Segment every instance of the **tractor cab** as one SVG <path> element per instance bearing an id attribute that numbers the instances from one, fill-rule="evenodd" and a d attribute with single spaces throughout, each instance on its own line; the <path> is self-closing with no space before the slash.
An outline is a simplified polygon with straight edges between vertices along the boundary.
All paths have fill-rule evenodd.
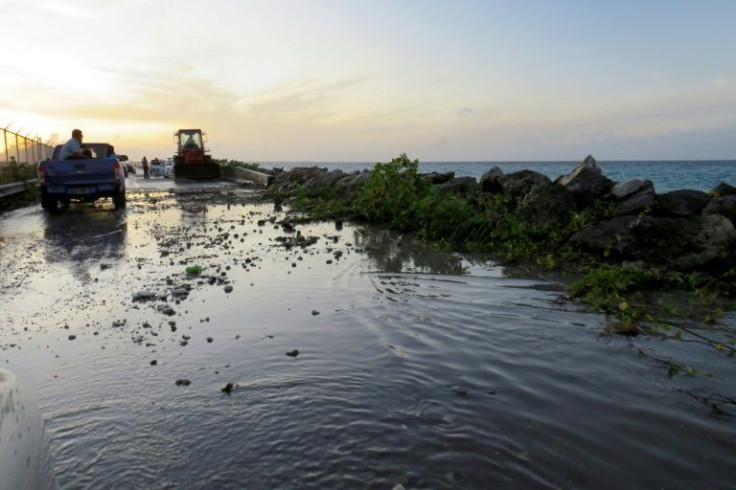
<path id="1" fill-rule="evenodd" d="M 204 146 L 204 137 L 207 135 L 200 129 L 181 129 L 174 133 L 174 138 L 177 145 L 177 151 L 174 157 L 174 175 L 176 179 L 207 180 L 218 179 L 220 176 L 218 164 L 212 162 L 211 156 L 206 154 L 207 151 Z"/>

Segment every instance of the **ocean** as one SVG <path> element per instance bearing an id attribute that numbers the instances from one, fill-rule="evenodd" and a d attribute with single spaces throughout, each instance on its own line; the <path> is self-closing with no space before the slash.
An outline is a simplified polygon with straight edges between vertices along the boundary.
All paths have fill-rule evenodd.
<path id="1" fill-rule="evenodd" d="M 689 189 L 709 191 L 722 182 L 736 186 L 736 160 L 664 160 L 662 161 L 599 161 L 598 163 L 607 177 L 617 182 L 623 182 L 634 179 L 653 180 L 656 192 L 661 193 L 679 189 Z M 537 171 L 553 179 L 570 172 L 580 163 L 575 161 L 479 161 L 475 162 L 419 162 L 420 172 L 455 172 L 456 177 L 469 176 L 478 179 L 486 172 L 496 166 L 508 173 L 526 169 Z M 317 166 L 329 169 L 339 169 L 349 172 L 372 168 L 376 163 L 360 162 L 333 162 L 329 163 L 309 162 L 269 162 L 260 164 L 264 168 L 282 168 L 287 169 L 303 166 Z"/>

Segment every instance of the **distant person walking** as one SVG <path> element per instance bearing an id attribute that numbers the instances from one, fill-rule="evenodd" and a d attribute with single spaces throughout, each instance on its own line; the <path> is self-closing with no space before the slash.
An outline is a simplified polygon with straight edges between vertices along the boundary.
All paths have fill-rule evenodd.
<path id="1" fill-rule="evenodd" d="M 62 147 L 60 154 L 60 160 L 89 158 L 90 154 L 88 150 L 83 149 L 82 144 L 83 135 L 81 130 L 75 128 L 72 132 L 72 136 Z"/>
<path id="2" fill-rule="evenodd" d="M 144 179 L 148 179 L 150 178 L 150 174 L 148 161 L 145 155 L 142 159 L 142 164 L 144 175 Z"/>

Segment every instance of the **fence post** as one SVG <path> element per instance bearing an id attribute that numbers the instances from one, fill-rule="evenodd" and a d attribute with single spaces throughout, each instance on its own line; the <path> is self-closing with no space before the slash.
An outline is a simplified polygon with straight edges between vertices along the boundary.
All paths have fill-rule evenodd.
<path id="1" fill-rule="evenodd" d="M 7 143 L 7 132 L 6 128 L 3 128 L 4 144 L 5 155 L 6 165 L 9 164 L 9 153 Z"/>
<path id="2" fill-rule="evenodd" d="M 29 163 L 28 152 L 28 135 L 24 136 L 23 137 L 24 146 L 25 156 L 25 162 L 28 163 Z"/>
<path id="3" fill-rule="evenodd" d="M 20 162 L 19 145 L 18 137 L 19 135 L 18 133 L 14 133 L 15 137 L 15 141 L 16 157 L 16 162 L 18 163 Z"/>

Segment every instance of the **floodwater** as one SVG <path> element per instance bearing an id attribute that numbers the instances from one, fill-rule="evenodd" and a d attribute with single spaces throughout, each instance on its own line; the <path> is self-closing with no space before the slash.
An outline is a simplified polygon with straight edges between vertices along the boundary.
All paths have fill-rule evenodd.
<path id="1" fill-rule="evenodd" d="M 279 225 L 290 217 L 272 205 L 250 203 L 246 194 L 235 192 L 182 196 L 166 192 L 129 195 L 128 209 L 116 213 L 110 204 L 75 207 L 57 216 L 46 216 L 37 205 L 0 216 L 0 325 L 0 360 L 35 398 L 44 417 L 60 488 L 249 488 L 456 488 L 533 489 L 733 488 L 736 471 L 736 419 L 716 412 L 696 397 L 735 397 L 736 360 L 697 342 L 602 336 L 605 318 L 558 300 L 561 289 L 554 281 L 532 276 L 510 278 L 494 262 L 429 249 L 389 231 L 348 223 L 294 224 L 295 230 Z M 668 360 L 692 367 L 694 375 L 667 376 Z M 133 300 L 143 290 L 154 294 L 152 298 Z M 202 268 L 198 275 L 186 274 L 193 265 Z M 736 323 L 732 313 L 722 321 Z"/>

